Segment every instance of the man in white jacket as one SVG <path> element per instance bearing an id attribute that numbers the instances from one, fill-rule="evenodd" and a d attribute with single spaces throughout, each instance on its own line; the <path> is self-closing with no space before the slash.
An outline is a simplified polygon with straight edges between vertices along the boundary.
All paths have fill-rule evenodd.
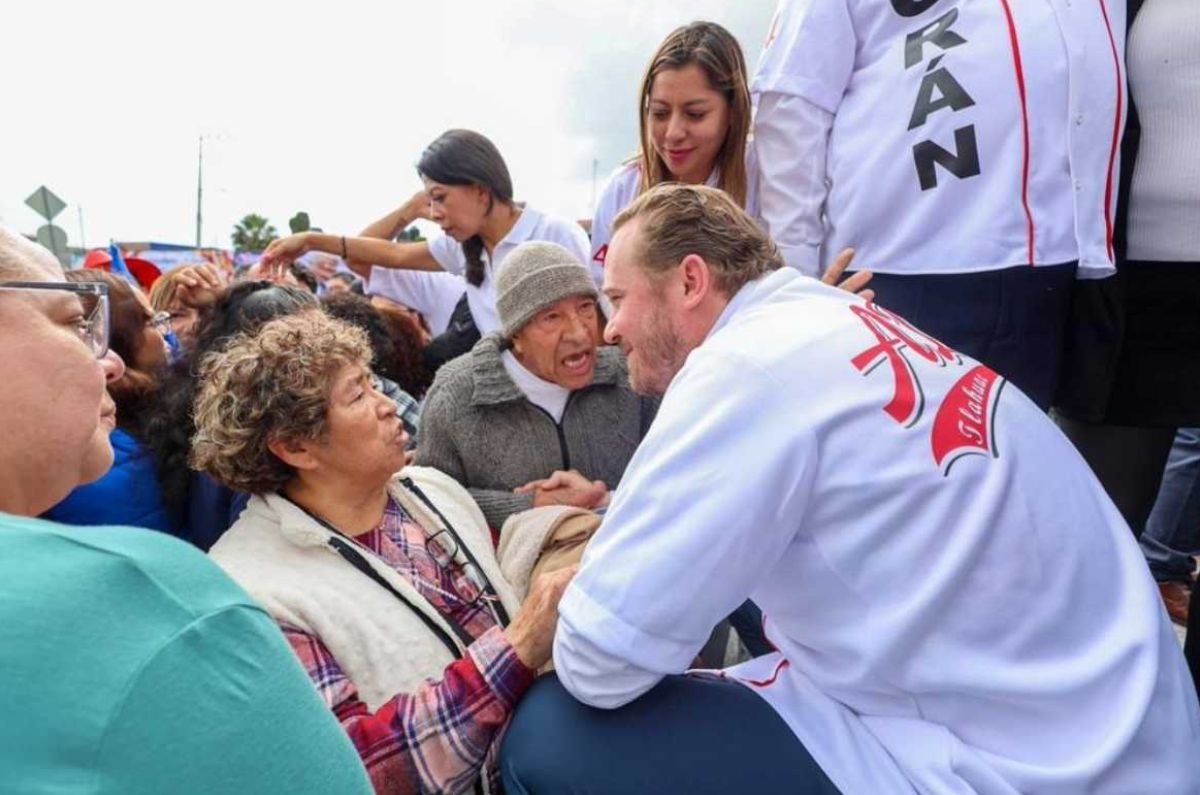
<path id="1" fill-rule="evenodd" d="M 1035 404 L 996 373 L 929 337 L 892 313 L 783 267 L 775 245 L 720 191 L 667 184 L 645 194 L 617 219 L 604 285 L 615 309 L 605 334 L 624 349 L 635 389 L 665 393 L 660 413 L 634 458 L 562 604 L 554 657 L 559 678 L 542 680 L 526 698 L 507 739 L 504 767 L 509 792 L 664 792 L 769 791 L 865 793 L 1194 793 L 1200 785 L 1200 708 L 1174 635 L 1128 529 L 1076 451 Z M 749 596 L 762 607 L 775 653 L 711 676 L 681 678 L 713 623 Z"/>

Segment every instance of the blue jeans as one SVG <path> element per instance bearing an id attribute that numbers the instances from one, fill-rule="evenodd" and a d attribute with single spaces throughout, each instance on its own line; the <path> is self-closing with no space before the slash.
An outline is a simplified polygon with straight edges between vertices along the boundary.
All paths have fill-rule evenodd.
<path id="1" fill-rule="evenodd" d="M 834 786 L 774 709 L 749 687 L 728 680 L 671 675 L 635 701 L 615 710 L 594 709 L 575 700 L 552 674 L 539 679 L 521 701 L 501 747 L 500 764 L 507 795 L 635 795 L 639 793 L 705 795 L 758 792 L 803 795 L 839 795 Z"/>
<path id="2" fill-rule="evenodd" d="M 1160 582 L 1189 582 L 1194 566 L 1193 555 L 1200 554 L 1200 428 L 1182 428 L 1177 431 L 1168 459 L 1157 498 L 1146 524 L 1140 543 L 1154 578 Z"/>

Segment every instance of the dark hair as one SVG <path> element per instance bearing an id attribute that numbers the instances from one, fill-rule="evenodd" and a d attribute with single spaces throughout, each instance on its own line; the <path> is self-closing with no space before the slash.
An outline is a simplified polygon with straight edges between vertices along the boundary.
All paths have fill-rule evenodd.
<path id="1" fill-rule="evenodd" d="M 110 312 L 110 348 L 124 360 L 126 367 L 122 377 L 108 385 L 108 391 L 117 405 L 117 425 L 141 441 L 144 437 L 143 428 L 146 410 L 153 402 L 158 382 L 164 373 L 141 371 L 135 364 L 145 343 L 145 330 L 153 315 L 137 297 L 136 292 L 140 290 L 125 279 L 97 269 L 68 270 L 65 275 L 67 281 L 102 283 L 108 285 Z"/>
<path id="2" fill-rule="evenodd" d="M 477 185 L 489 190 L 488 213 L 497 201 L 510 206 L 513 201 L 513 187 L 508 169 L 498 149 L 489 139 L 477 132 L 461 129 L 453 129 L 442 134 L 425 149 L 417 163 L 417 171 L 421 176 L 446 185 Z M 461 243 L 467 260 L 466 279 L 471 285 L 478 286 L 483 282 L 484 268 L 482 259 L 483 241 L 479 234 Z"/>
<path id="3" fill-rule="evenodd" d="M 312 293 L 315 294 L 318 288 L 318 281 L 315 275 L 307 268 L 302 266 L 298 263 L 293 261 L 289 266 L 289 271 L 294 278 Z"/>
<path id="4" fill-rule="evenodd" d="M 420 332 L 413 317 L 399 310 L 390 310 L 375 306 L 368 298 L 352 293 L 324 296 L 320 301 L 327 314 L 361 329 L 367 333 L 373 353 L 373 367 L 376 373 L 396 383 L 408 394 L 418 399 L 425 393 L 432 379 L 425 370 L 420 344 Z"/>
<path id="5" fill-rule="evenodd" d="M 147 420 L 147 443 L 154 453 L 156 465 L 166 507 L 172 518 L 181 523 L 186 520 L 191 476 L 188 460 L 195 428 L 193 409 L 198 386 L 198 365 L 207 354 L 220 350 L 238 333 L 250 333 L 275 318 L 318 306 L 316 297 L 300 287 L 278 284 L 268 281 L 245 281 L 229 286 L 211 307 L 204 311 L 198 321 L 196 342 L 186 359 L 177 363 L 161 386 L 157 402 Z"/>

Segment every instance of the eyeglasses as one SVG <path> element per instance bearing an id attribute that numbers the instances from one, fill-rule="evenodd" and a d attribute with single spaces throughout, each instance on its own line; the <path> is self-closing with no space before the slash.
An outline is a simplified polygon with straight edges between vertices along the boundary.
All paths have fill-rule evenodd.
<path id="1" fill-rule="evenodd" d="M 96 282 L 38 282 L 8 281 L 0 283 L 0 291 L 52 291 L 72 293 L 81 302 L 83 319 L 75 324 L 77 335 L 92 351 L 98 360 L 103 358 L 109 350 L 110 312 L 108 285 Z"/>
<path id="2" fill-rule="evenodd" d="M 154 314 L 147 322 L 151 326 L 160 334 L 165 337 L 172 332 L 171 321 L 172 317 L 171 313 L 165 311 L 161 311 Z"/>
<path id="3" fill-rule="evenodd" d="M 468 560 L 460 560 L 457 537 L 445 528 L 426 537 L 426 549 L 437 565 L 445 570 L 452 571 L 456 568 L 460 570 L 470 585 L 472 593 L 459 595 L 469 597 L 460 600 L 470 606 L 491 599 L 490 587 L 487 579 L 476 565 Z"/>

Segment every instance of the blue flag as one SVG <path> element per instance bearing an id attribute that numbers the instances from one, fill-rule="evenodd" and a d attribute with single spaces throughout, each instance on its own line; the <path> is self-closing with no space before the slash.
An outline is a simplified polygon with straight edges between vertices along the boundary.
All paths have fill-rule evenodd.
<path id="1" fill-rule="evenodd" d="M 120 249 L 115 242 L 111 242 L 108 250 L 112 260 L 111 267 L 111 273 L 122 277 L 128 281 L 136 285 L 137 281 L 126 265 Z"/>

